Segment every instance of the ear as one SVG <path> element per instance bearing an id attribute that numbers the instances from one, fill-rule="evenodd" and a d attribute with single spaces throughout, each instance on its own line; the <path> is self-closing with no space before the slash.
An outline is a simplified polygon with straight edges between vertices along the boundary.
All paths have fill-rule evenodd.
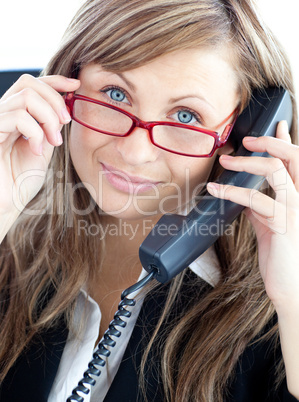
<path id="1" fill-rule="evenodd" d="M 225 145 L 221 148 L 219 148 L 218 152 L 218 156 L 225 154 L 230 154 L 234 152 L 234 149 L 229 139 L 228 139 Z"/>

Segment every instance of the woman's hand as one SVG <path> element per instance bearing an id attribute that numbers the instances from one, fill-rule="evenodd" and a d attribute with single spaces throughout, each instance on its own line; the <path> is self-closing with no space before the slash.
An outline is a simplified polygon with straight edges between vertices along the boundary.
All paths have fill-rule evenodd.
<path id="1" fill-rule="evenodd" d="M 264 176 L 275 192 L 275 200 L 255 190 L 217 184 L 208 185 L 208 189 L 211 194 L 217 197 L 230 200 L 247 207 L 245 213 L 255 229 L 258 243 L 260 271 L 264 281 L 267 293 L 277 310 L 286 311 L 293 305 L 297 309 L 299 319 L 299 147 L 292 144 L 289 136 L 286 121 L 281 121 L 278 126 L 276 138 L 268 137 L 246 137 L 243 142 L 244 146 L 251 151 L 262 152 L 266 151 L 274 158 L 252 157 L 228 157 L 224 155 L 220 157 L 220 163 L 226 169 L 237 171 L 244 171 L 254 174 Z"/>
<path id="2" fill-rule="evenodd" d="M 247 207 L 245 212 L 256 232 L 258 244 L 260 271 L 265 284 L 266 291 L 276 309 L 279 325 L 281 345 L 286 371 L 288 390 L 299 400 L 299 147 L 291 144 L 286 122 L 280 122 L 277 129 L 276 138 L 268 137 L 261 137 L 252 140 L 250 136 L 245 138 L 243 144 L 250 151 L 262 152 L 266 151 L 274 158 L 250 157 L 238 157 L 228 158 L 222 155 L 220 162 L 224 168 L 237 171 L 243 171 L 264 176 L 275 192 L 275 200 L 258 191 L 230 186 L 216 186 L 214 191 L 213 184 L 207 188 L 212 195 L 233 201 Z"/>
<path id="3" fill-rule="evenodd" d="M 81 81 L 71 79 L 61 76 L 50 76 L 39 78 L 35 78 L 29 75 L 23 75 L 4 95 L 0 101 L 0 181 L 1 185 L 0 206 L 0 216 L 5 217 L 18 209 L 18 213 L 35 196 L 43 184 L 45 174 L 53 152 L 53 148 L 62 144 L 62 138 L 60 133 L 62 126 L 71 120 L 63 98 L 58 92 L 70 92 L 78 89 Z"/>

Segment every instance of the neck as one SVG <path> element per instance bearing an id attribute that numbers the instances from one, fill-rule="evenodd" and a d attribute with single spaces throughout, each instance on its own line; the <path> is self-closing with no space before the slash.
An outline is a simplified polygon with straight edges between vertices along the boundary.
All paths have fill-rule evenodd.
<path id="1" fill-rule="evenodd" d="M 102 224 L 105 231 L 105 243 L 107 246 L 107 251 L 112 251 L 116 247 L 118 251 L 122 253 L 123 257 L 135 254 L 138 254 L 138 250 L 140 245 L 151 230 L 157 221 L 159 217 L 150 218 L 131 221 L 124 220 L 109 216 L 105 216 Z"/>
<path id="2" fill-rule="evenodd" d="M 120 299 L 121 292 L 136 282 L 141 272 L 142 267 L 138 255 L 139 247 L 158 219 L 159 218 L 134 221 L 127 221 L 106 216 L 102 220 L 102 225 L 104 240 L 104 255 L 101 259 L 101 267 L 89 287 L 89 293 L 100 306 L 102 314 L 102 318 L 100 332 L 100 338 L 104 331 L 113 317 Z"/>
<path id="3" fill-rule="evenodd" d="M 108 284 L 113 282 L 114 286 L 118 286 L 123 289 L 132 284 L 138 279 L 142 268 L 138 254 L 140 245 L 151 230 L 159 218 L 156 215 L 153 219 L 149 218 L 131 221 L 128 221 L 109 216 L 103 216 L 102 223 L 102 234 L 105 243 L 104 248 L 104 255 L 102 259 L 101 269 L 100 269 L 97 282 L 106 283 L 109 288 Z"/>

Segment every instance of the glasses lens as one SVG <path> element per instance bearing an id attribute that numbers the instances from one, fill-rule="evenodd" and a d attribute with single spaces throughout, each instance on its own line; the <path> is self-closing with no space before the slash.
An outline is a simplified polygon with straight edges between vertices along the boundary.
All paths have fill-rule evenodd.
<path id="1" fill-rule="evenodd" d="M 214 137 L 204 133 L 186 128 L 177 127 L 173 126 L 162 125 L 158 125 L 153 128 L 153 136 L 155 144 L 160 146 L 171 151 L 182 153 L 188 155 L 194 155 L 198 156 L 205 155 L 209 154 L 213 149 L 215 140 Z"/>
<path id="2" fill-rule="evenodd" d="M 76 99 L 74 103 L 73 113 L 75 118 L 81 123 L 89 126 L 90 128 L 95 129 L 107 134 L 124 135 L 128 132 L 131 127 L 133 123 L 129 117 L 122 113 L 106 106 L 101 105 L 88 101 Z"/>

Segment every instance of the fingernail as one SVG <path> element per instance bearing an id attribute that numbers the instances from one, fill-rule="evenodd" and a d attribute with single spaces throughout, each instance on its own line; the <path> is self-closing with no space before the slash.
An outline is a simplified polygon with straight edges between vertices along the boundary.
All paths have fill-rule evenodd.
<path id="1" fill-rule="evenodd" d="M 230 160 L 235 158 L 233 156 L 224 154 L 225 155 L 221 155 L 221 160 Z"/>
<path id="2" fill-rule="evenodd" d="M 62 136 L 60 131 L 57 131 L 56 136 L 56 140 L 59 146 L 60 145 L 64 142 L 63 141 Z"/>
<path id="3" fill-rule="evenodd" d="M 220 185 L 219 187 L 219 184 L 212 182 L 214 183 L 209 182 L 207 185 L 207 186 L 211 192 L 216 193 L 218 193 L 219 189 Z"/>
<path id="4" fill-rule="evenodd" d="M 288 122 L 286 120 L 282 120 L 280 123 L 285 131 L 289 132 Z"/>
<path id="5" fill-rule="evenodd" d="M 43 147 L 41 144 L 38 149 L 38 153 L 41 157 L 43 154 Z"/>
<path id="6" fill-rule="evenodd" d="M 71 121 L 71 117 L 69 113 L 68 112 L 67 108 L 65 108 L 67 107 L 63 108 L 61 114 L 62 112 L 62 116 L 65 123 L 69 123 Z"/>
<path id="7" fill-rule="evenodd" d="M 250 136 L 248 137 L 244 137 L 244 140 L 248 142 L 257 140 L 257 137 Z"/>
<path id="8" fill-rule="evenodd" d="M 73 83 L 77 83 L 80 81 L 78 79 L 70 78 L 67 77 L 66 80 Z"/>

